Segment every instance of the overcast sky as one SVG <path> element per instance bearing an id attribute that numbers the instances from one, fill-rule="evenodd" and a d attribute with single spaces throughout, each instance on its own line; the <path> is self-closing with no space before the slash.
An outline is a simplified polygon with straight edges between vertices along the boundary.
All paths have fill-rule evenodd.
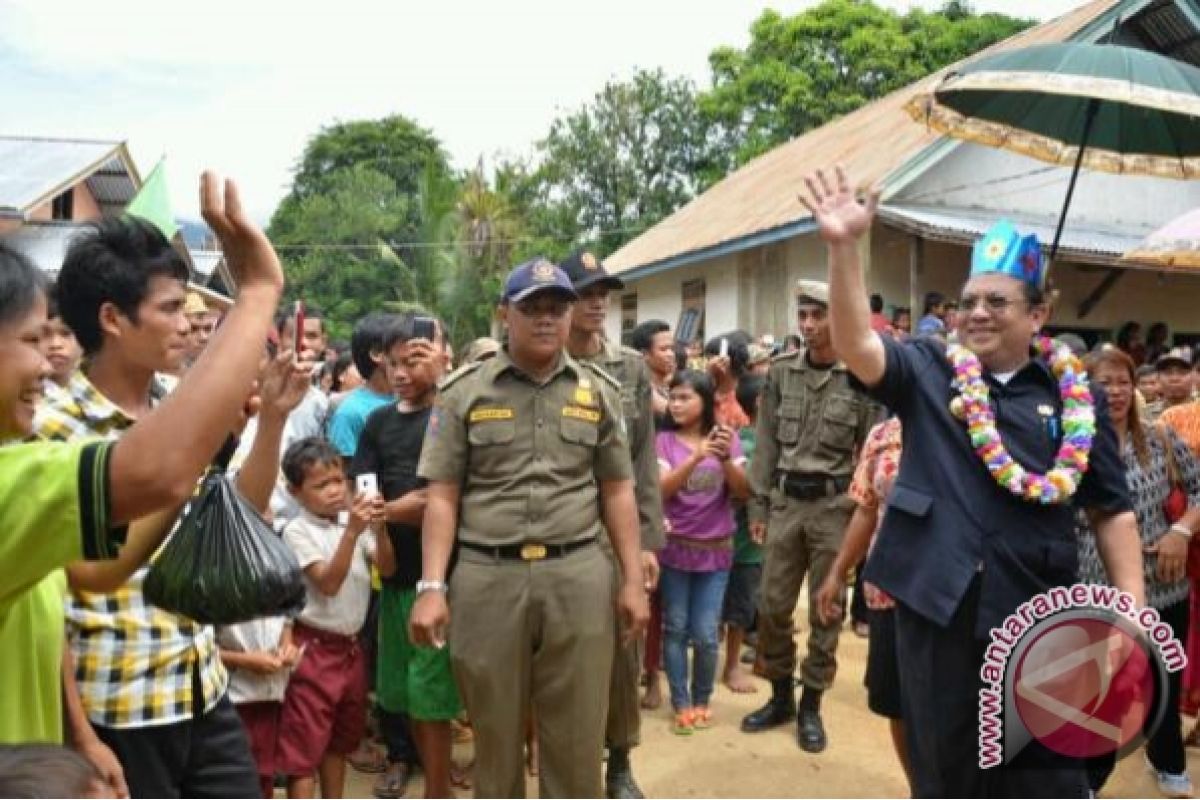
<path id="1" fill-rule="evenodd" d="M 609 78 L 627 76 L 634 67 L 659 68 L 708 84 L 707 55 L 717 45 L 746 45 L 749 25 L 765 7 L 791 14 L 815 4 L 815 0 L 609 0 L 581 3 L 552 0 L 461 1 L 457 0 L 343 0 L 315 5 L 258 0 L 214 0 L 188 5 L 149 1 L 52 3 L 41 0 L 0 0 L 0 70 L 4 83 L 0 133 L 127 140 L 144 176 L 164 153 L 177 215 L 196 216 L 196 177 L 206 165 L 238 178 L 253 214 L 265 220 L 289 187 L 291 170 L 308 138 L 324 123 L 402 113 L 434 131 L 459 167 L 501 153 L 526 154 L 557 114 L 586 102 Z M 1081 4 L 1080 0 L 975 0 L 974 8 L 1049 19 Z M 883 5 L 900 9 L 941 6 L 940 0 L 883 0 Z"/>

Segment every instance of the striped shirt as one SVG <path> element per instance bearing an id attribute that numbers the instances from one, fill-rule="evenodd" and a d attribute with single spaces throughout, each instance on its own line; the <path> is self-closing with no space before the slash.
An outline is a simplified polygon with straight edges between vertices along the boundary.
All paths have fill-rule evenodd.
<path id="1" fill-rule="evenodd" d="M 137 570 L 122 587 L 110 593 L 73 592 L 66 604 L 67 633 L 76 663 L 76 679 L 85 710 L 92 723 L 114 728 L 136 728 L 167 724 L 191 719 L 196 704 L 208 712 L 226 692 L 229 677 L 219 658 L 213 628 L 148 604 L 142 590 L 149 566 Z M 35 418 L 35 429 L 42 438 L 66 441 L 88 438 L 115 439 L 135 421 L 106 397 L 80 372 L 75 372 L 63 394 L 47 399 Z M 193 698 L 194 674 L 198 675 L 202 698 Z M 162 395 L 157 387 L 151 392 L 154 400 Z"/>

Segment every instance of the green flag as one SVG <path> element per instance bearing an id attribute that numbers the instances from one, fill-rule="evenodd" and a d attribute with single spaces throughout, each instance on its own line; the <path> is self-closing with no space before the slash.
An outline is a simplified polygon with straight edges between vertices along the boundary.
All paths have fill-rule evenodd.
<path id="1" fill-rule="evenodd" d="M 141 218 L 154 224 L 170 241 L 179 229 L 172 212 L 165 174 L 164 161 L 160 160 L 156 165 L 126 209 L 127 214 Z"/>

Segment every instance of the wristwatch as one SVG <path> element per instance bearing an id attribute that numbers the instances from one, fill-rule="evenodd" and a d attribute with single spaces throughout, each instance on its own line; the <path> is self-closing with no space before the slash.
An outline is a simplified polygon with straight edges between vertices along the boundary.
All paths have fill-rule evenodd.
<path id="1" fill-rule="evenodd" d="M 418 596 L 429 591 L 436 591 L 445 594 L 448 592 L 448 584 L 440 580 L 419 580 L 416 584 L 416 592 Z"/>
<path id="2" fill-rule="evenodd" d="M 1186 539 L 1190 541 L 1194 534 L 1194 532 L 1183 525 L 1176 522 L 1169 527 L 1168 532 L 1174 532 L 1180 534 Z"/>

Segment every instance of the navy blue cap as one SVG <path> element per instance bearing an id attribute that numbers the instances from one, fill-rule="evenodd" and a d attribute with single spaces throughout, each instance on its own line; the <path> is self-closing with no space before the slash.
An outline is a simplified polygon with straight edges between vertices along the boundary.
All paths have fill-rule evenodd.
<path id="1" fill-rule="evenodd" d="M 580 292 L 594 285 L 603 284 L 614 290 L 620 290 L 624 288 L 625 284 L 619 277 L 609 274 L 601 263 L 591 252 L 579 251 L 570 256 L 558 265 L 569 277 L 576 291 Z"/>
<path id="2" fill-rule="evenodd" d="M 515 267 L 507 276 L 501 302 L 518 302 L 540 292 L 552 292 L 566 297 L 571 300 L 577 300 L 578 296 L 572 285 L 570 278 L 560 269 L 544 258 L 539 257 Z"/>

